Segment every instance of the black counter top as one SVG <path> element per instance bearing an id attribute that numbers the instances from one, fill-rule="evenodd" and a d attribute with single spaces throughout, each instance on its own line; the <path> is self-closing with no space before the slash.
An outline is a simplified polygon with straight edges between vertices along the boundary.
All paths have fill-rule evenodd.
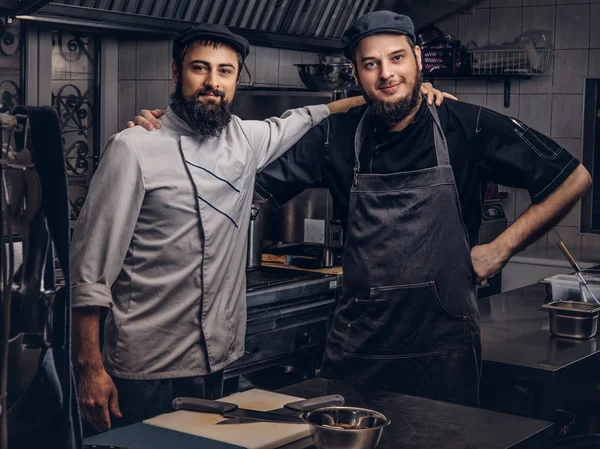
<path id="1" fill-rule="evenodd" d="M 417 397 L 387 392 L 361 393 L 344 384 L 316 378 L 278 390 L 282 393 L 307 398 L 328 394 L 342 394 L 346 400 L 346 405 L 364 407 L 376 410 L 390 418 L 392 422 L 384 431 L 378 449 L 476 449 L 539 448 L 541 441 L 553 436 L 553 424 L 546 422 L 474 408 L 445 403 Z"/>
<path id="2" fill-rule="evenodd" d="M 570 378 L 575 379 L 586 373 L 595 372 L 595 368 L 600 362 L 600 334 L 588 340 L 583 340 L 555 337 L 549 331 L 548 312 L 541 308 L 547 297 L 544 284 L 536 284 L 478 300 L 481 317 L 483 358 L 484 363 L 483 376 L 488 369 L 496 374 L 503 374 L 544 383 L 552 383 L 558 380 Z"/>

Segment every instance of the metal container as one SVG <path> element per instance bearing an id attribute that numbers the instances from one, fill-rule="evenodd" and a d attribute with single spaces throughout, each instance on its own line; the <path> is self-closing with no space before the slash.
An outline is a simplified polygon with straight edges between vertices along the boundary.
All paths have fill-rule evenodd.
<path id="1" fill-rule="evenodd" d="M 353 73 L 351 64 L 347 63 L 326 63 L 324 64 L 294 64 L 298 69 L 301 80 L 308 89 L 318 91 L 330 91 L 347 90 L 355 86 L 353 78 Z"/>
<path id="2" fill-rule="evenodd" d="M 246 268 L 247 272 L 260 268 L 262 260 L 262 243 L 264 231 L 264 214 L 261 210 L 261 206 L 254 202 L 251 207 L 251 216 L 248 231 L 247 259 Z"/>
<path id="3" fill-rule="evenodd" d="M 541 306 L 549 311 L 549 318 L 550 332 L 554 335 L 562 337 L 585 339 L 594 337 L 597 333 L 598 317 L 600 310 L 600 305 L 580 302 L 576 301 L 554 301 L 548 304 Z"/>
<path id="4" fill-rule="evenodd" d="M 383 430 L 391 421 L 382 414 L 373 410 L 361 408 L 337 406 L 333 407 L 325 407 L 301 414 L 303 419 L 309 425 L 314 445 L 317 449 L 372 449 L 376 448 L 380 440 Z"/>

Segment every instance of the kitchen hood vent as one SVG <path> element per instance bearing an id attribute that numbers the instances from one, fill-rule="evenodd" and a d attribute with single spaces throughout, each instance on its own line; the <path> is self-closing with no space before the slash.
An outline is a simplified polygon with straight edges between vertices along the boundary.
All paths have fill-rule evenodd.
<path id="1" fill-rule="evenodd" d="M 60 22 L 76 26 L 104 28 L 115 31 L 173 35 L 182 29 L 195 23 L 216 23 L 226 25 L 236 32 L 247 37 L 252 44 L 319 52 L 340 52 L 340 38 L 346 28 L 361 15 L 377 10 L 386 9 L 410 15 L 414 20 L 417 29 L 469 5 L 475 0 L 56 0 L 47 4 L 31 15 L 21 18 L 41 21 Z"/>
<path id="2" fill-rule="evenodd" d="M 13 16 L 21 14 L 27 14 L 34 11 L 38 9 L 45 4 L 49 3 L 49 0 L 0 0 L 0 16 Z"/>

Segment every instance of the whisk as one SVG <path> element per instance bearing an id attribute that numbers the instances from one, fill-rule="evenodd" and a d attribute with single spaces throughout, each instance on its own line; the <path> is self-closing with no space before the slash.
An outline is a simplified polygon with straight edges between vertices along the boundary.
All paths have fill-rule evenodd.
<path id="1" fill-rule="evenodd" d="M 587 284 L 587 282 L 583 276 L 580 268 L 571 254 L 563 242 L 561 237 L 555 227 L 554 230 L 557 235 L 559 239 L 557 245 L 563 253 L 575 271 L 575 274 L 579 282 L 580 291 L 581 297 L 583 302 L 593 302 L 600 305 L 600 302 L 590 290 Z"/>

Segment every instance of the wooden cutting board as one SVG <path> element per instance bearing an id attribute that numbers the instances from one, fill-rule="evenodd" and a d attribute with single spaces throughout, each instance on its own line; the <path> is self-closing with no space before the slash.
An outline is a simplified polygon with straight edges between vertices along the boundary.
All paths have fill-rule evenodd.
<path id="1" fill-rule="evenodd" d="M 309 425 L 258 422 L 245 424 L 215 425 L 220 421 L 226 419 L 220 415 L 179 410 L 174 412 L 157 416 L 143 422 L 146 424 L 186 433 L 251 449 L 274 449 L 310 436 Z M 220 399 L 222 401 L 238 404 L 239 408 L 244 408 L 265 411 L 276 409 L 287 403 L 305 399 L 257 389 L 253 389 Z"/>

